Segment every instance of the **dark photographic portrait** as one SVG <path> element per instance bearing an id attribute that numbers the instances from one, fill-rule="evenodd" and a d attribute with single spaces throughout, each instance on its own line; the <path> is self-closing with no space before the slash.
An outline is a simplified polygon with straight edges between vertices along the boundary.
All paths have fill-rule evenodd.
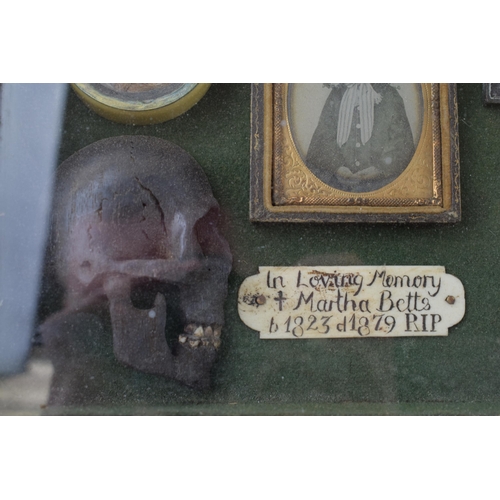
<path id="1" fill-rule="evenodd" d="M 335 188 L 349 192 L 368 192 L 382 188 L 397 178 L 407 167 L 415 152 L 422 126 L 422 92 L 418 84 L 332 83 L 321 85 L 321 90 L 315 90 L 316 99 L 324 102 L 321 109 L 319 103 L 308 107 L 316 108 L 316 117 L 308 116 L 309 124 L 299 124 L 301 117 L 295 112 L 295 119 L 292 113 L 292 132 L 299 151 L 310 171 L 323 182 Z M 305 84 L 295 84 L 289 96 L 305 109 L 307 100 L 300 94 L 306 94 Z"/>

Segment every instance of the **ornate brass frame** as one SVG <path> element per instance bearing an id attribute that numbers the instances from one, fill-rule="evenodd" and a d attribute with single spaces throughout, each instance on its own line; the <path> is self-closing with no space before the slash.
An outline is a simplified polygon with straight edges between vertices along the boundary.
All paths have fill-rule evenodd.
<path id="1" fill-rule="evenodd" d="M 460 193 L 456 86 L 452 84 L 421 84 L 424 106 L 422 132 L 413 158 L 401 175 L 391 183 L 375 191 L 364 193 L 354 193 L 342 191 L 326 184 L 316 177 L 307 166 L 298 151 L 291 132 L 288 104 L 288 84 L 252 84 L 252 121 L 250 217 L 252 221 L 287 222 L 456 222 L 460 220 Z"/>

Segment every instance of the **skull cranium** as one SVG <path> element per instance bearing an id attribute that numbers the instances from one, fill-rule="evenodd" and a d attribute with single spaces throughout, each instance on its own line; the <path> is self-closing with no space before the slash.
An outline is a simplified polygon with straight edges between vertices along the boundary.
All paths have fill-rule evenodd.
<path id="1" fill-rule="evenodd" d="M 65 308 L 45 323 L 44 331 L 58 318 L 108 301 L 113 332 L 113 348 L 117 360 L 141 371 L 164 375 L 192 386 L 205 387 L 209 384 L 209 372 L 219 346 L 223 315 L 223 303 L 227 293 L 227 281 L 232 259 L 228 245 L 217 229 L 219 208 L 203 171 L 194 159 L 178 146 L 158 138 L 139 136 L 123 136 L 98 141 L 74 154 L 60 166 L 55 200 L 53 242 L 55 246 L 57 275 L 66 289 Z M 179 335 L 175 353 L 170 350 L 165 337 L 166 301 L 162 292 L 167 285 L 178 290 L 185 329 Z M 139 309 L 133 305 L 132 292 L 136 286 L 145 286 L 153 290 L 154 302 L 148 309 Z"/>

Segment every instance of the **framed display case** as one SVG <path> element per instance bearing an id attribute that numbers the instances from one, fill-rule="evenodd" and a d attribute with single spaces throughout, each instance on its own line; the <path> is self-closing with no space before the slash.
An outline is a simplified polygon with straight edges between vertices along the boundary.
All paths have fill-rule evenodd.
<path id="1" fill-rule="evenodd" d="M 285 144 L 279 154 L 273 135 L 281 124 L 296 144 L 301 133 L 285 105 L 292 85 L 212 84 L 203 99 L 183 114 L 167 122 L 136 126 L 112 122 L 90 110 L 69 86 L 50 100 L 50 92 L 31 97 L 47 107 L 32 106 L 24 93 L 17 103 L 26 105 L 26 114 L 12 124 L 20 141 L 14 149 L 27 161 L 2 165 L 0 191 L 2 295 L 0 301 L 2 355 L 14 345 L 12 340 L 24 338 L 17 366 L 3 364 L 0 379 L 0 414 L 50 415 L 142 414 L 151 415 L 316 415 L 497 414 L 500 410 L 500 333 L 498 277 L 500 203 L 499 199 L 500 113 L 496 106 L 483 107 L 481 84 L 412 87 L 421 100 L 421 137 L 412 143 L 430 155 L 430 200 L 449 200 L 448 206 L 433 203 L 389 208 L 375 215 L 354 201 L 335 210 L 325 203 L 317 213 L 286 200 L 290 193 L 271 176 L 273 156 L 288 167 Z M 57 182 L 73 154 L 130 136 L 126 154 L 147 136 L 147 142 L 165 141 L 185 151 L 199 167 L 191 167 L 193 190 L 151 188 L 141 167 L 132 191 L 138 195 L 135 206 L 154 219 L 158 233 L 176 233 L 180 242 L 183 227 L 200 238 L 188 248 L 204 248 L 203 270 L 212 269 L 206 255 L 217 248 L 203 230 L 216 227 L 233 257 L 224 279 L 227 293 L 214 324 L 223 321 L 221 332 L 204 320 L 193 329 L 185 324 L 186 313 L 182 305 L 191 292 L 177 294 L 166 287 L 156 289 L 155 269 L 149 269 L 152 279 L 141 279 L 129 295 L 119 285 L 118 310 L 126 299 L 140 312 L 143 324 L 157 321 L 162 296 L 166 302 L 164 342 L 176 357 L 182 344 L 193 342 L 198 350 L 209 340 L 218 353 L 207 368 L 209 383 L 202 387 L 126 364 L 116 354 L 116 321 L 122 321 L 123 332 L 132 323 L 117 310 L 110 314 L 111 299 L 103 294 L 93 307 L 73 309 L 49 335 L 41 326 L 64 308 L 68 282 L 61 279 L 52 250 L 58 230 L 51 213 L 62 199 Z M 376 268 L 377 283 L 399 268 L 425 267 L 434 299 L 453 301 L 429 276 L 444 269 L 463 284 L 459 304 L 466 302 L 464 319 L 446 324 L 448 336 L 373 336 L 371 332 L 392 327 L 392 321 L 371 324 L 350 337 L 259 338 L 259 332 L 243 323 L 238 313 L 238 294 L 243 282 L 263 269 L 286 268 L 297 283 L 296 267 L 326 271 L 341 269 L 347 278 Z M 126 256 L 137 248 L 125 232 L 100 231 L 101 239 L 130 241 L 119 248 L 113 272 L 136 277 L 138 266 L 157 254 L 150 248 L 132 259 Z M 162 192 L 188 205 L 205 207 L 189 224 L 163 207 Z M 21 326 L 21 308 L 28 303 L 27 282 L 32 284 L 33 324 Z M 44 194 L 47 220 L 26 211 L 37 194 Z M 323 275 L 319 272 L 315 283 L 300 277 L 302 308 Z M 123 213 L 137 228 L 145 221 L 124 202 Z M 286 315 L 279 321 L 280 332 L 301 333 Z M 86 217 L 104 218 L 110 205 L 98 203 Z M 326 101 L 315 104 L 317 117 L 334 88 L 318 86 Z M 48 127 L 48 110 L 60 105 L 60 120 Z M 430 317 L 411 326 L 439 332 Z M 83 277 L 95 262 L 88 256 L 78 261 Z M 461 221 L 458 205 L 458 148 L 460 152 Z M 38 235 L 39 257 L 32 260 L 33 235 Z M 18 272 L 36 261 L 38 271 L 27 275 Z M 84 223 L 76 233 L 83 238 L 93 234 Z M 29 138 L 42 131 L 41 149 Z M 105 176 L 100 173 L 92 188 L 101 189 Z M 117 170 L 135 169 L 126 162 L 114 164 Z M 339 218 L 345 214 L 342 224 L 317 224 Z M 372 88 L 386 100 L 389 89 Z M 45 164 L 47 176 L 45 185 L 38 176 Z M 253 220 L 273 220 L 273 225 L 249 220 L 249 204 Z M 400 272 L 415 284 L 416 273 Z M 101 290 L 98 279 L 86 291 Z M 1 140 L 10 136 L 2 121 Z M 395 297 L 386 294 L 384 311 Z M 330 321 L 327 325 L 337 330 L 341 321 Z M 362 196 L 353 190 L 344 200 Z M 436 155 L 442 159 L 439 178 Z M 81 176 L 91 175 L 88 163 Z M 268 104 L 273 111 L 270 117 L 265 113 Z M 264 205 L 264 187 L 270 206 Z M 410 224 L 417 219 L 431 224 Z M 16 184 L 9 194 L 8 181 Z M 116 201 L 126 199 L 116 191 Z M 412 169 L 412 158 L 403 170 Z M 312 323 L 305 316 L 304 329 Z M 364 284 L 373 280 L 366 274 Z"/>

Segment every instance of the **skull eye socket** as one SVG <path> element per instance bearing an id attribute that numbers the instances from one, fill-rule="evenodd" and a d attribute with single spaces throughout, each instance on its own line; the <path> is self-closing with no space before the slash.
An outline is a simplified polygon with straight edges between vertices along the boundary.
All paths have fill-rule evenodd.
<path id="1" fill-rule="evenodd" d="M 161 292 L 162 283 L 155 281 L 151 280 L 146 282 L 137 282 L 132 285 L 131 294 L 131 298 L 132 304 L 135 308 L 143 310 L 152 309 L 154 306 L 154 302 L 157 294 Z"/>

